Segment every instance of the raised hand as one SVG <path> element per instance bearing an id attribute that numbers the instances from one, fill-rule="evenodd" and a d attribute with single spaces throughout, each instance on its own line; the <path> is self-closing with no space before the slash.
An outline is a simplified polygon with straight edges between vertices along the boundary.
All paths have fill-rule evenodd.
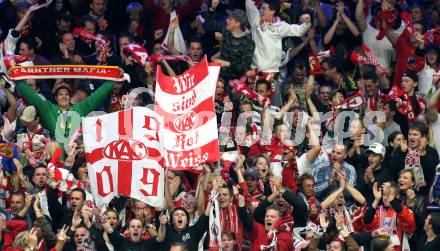
<path id="1" fill-rule="evenodd" d="M 160 220 L 160 224 L 162 225 L 166 225 L 167 224 L 169 219 L 168 220 L 168 216 L 164 214 L 165 215 L 161 215 L 159 219 Z"/>
<path id="2" fill-rule="evenodd" d="M 311 18 L 309 14 L 305 14 L 301 15 L 299 22 L 300 20 L 300 23 L 309 23 L 311 22 Z"/>
<path id="3" fill-rule="evenodd" d="M 382 197 L 382 193 L 381 189 L 376 181 L 373 185 L 373 194 L 376 201 L 380 201 Z"/>
<path id="4" fill-rule="evenodd" d="M 58 234 L 58 238 L 57 236 L 58 241 L 65 242 L 67 242 L 69 238 L 67 235 L 67 232 L 69 228 L 69 226 L 65 225 L 61 228 L 61 229 L 59 233 Z"/>
<path id="5" fill-rule="evenodd" d="M 179 27 L 179 16 L 175 16 L 177 17 L 172 20 L 171 21 L 169 26 L 172 31 L 176 31 L 174 30 L 178 28 L 176 27 Z"/>

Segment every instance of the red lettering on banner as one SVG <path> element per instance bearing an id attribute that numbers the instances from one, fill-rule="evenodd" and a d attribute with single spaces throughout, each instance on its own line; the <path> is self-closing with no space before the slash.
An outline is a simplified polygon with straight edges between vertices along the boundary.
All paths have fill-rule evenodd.
<path id="1" fill-rule="evenodd" d="M 155 135 L 154 137 L 147 134 L 145 136 L 148 140 L 153 141 L 159 141 L 158 131 L 159 127 L 159 122 L 155 117 L 145 116 L 144 115 L 145 121 L 145 123 L 143 127 L 144 128 L 148 130 L 152 130 L 156 131 Z"/>
<path id="2" fill-rule="evenodd" d="M 140 189 L 140 192 L 145 196 L 157 196 L 158 194 L 157 189 L 158 191 L 159 178 L 160 174 L 157 170 L 148 168 L 143 168 L 143 175 L 141 179 L 140 180 L 144 186 L 152 186 L 151 188 L 151 192 L 149 192 L 143 189 Z M 153 178 L 152 182 L 148 182 L 149 173 L 153 174 Z"/>
<path id="3" fill-rule="evenodd" d="M 189 95 L 189 97 L 185 95 L 182 96 L 182 100 L 178 102 L 174 102 L 172 111 L 175 112 L 181 111 L 185 111 L 195 104 L 197 96 L 195 90 L 193 90 L 191 95 Z"/>
<path id="4" fill-rule="evenodd" d="M 196 131 L 194 137 L 187 137 L 187 135 L 185 134 L 180 134 L 176 135 L 175 144 L 174 148 L 179 148 L 182 150 L 186 150 L 187 148 L 185 147 L 189 147 L 188 148 L 195 144 L 197 144 L 198 140 L 198 131 Z"/>
<path id="5" fill-rule="evenodd" d="M 104 166 L 103 170 L 99 173 L 96 173 L 97 177 L 96 176 L 97 180 L 98 194 L 102 197 L 106 197 L 106 196 L 114 191 L 113 184 L 113 179 L 112 174 L 110 168 L 112 167 L 108 166 Z M 104 185 L 103 178 L 103 173 L 107 173 L 108 181 L 107 183 L 110 185 L 110 191 L 106 192 L 104 192 L 104 190 L 103 183 Z"/>
<path id="6" fill-rule="evenodd" d="M 174 87 L 177 93 L 185 92 L 195 86 L 194 79 L 194 74 L 191 74 L 185 73 L 181 75 L 176 77 L 171 77 L 172 82 L 173 80 Z"/>
<path id="7" fill-rule="evenodd" d="M 194 151 L 190 151 L 186 154 L 180 153 L 167 152 L 169 153 L 166 156 L 166 165 L 173 168 L 182 168 L 190 166 L 192 167 L 197 166 L 204 163 L 208 160 L 209 156 L 209 152 L 206 152 L 202 155 L 197 155 L 192 152 Z"/>

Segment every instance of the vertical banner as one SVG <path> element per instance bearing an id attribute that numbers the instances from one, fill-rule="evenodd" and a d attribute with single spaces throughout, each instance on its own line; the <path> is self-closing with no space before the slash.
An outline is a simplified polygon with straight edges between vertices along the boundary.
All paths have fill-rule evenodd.
<path id="1" fill-rule="evenodd" d="M 155 112 L 163 118 L 164 125 L 161 129 L 161 141 L 164 152 L 164 166 L 172 170 L 193 170 L 202 164 L 208 162 L 213 162 L 219 160 L 219 154 L 218 133 L 214 103 L 214 95 L 217 81 L 220 69 L 219 65 L 209 65 L 205 56 L 201 62 L 178 76 L 174 77 L 169 77 L 163 74 L 162 69 L 158 66 L 155 99 Z"/>
<path id="2" fill-rule="evenodd" d="M 128 110 L 107 114 L 100 116 L 83 118 L 83 131 L 88 170 L 93 195 L 104 203 L 110 202 L 115 195 L 123 195 L 143 201 L 152 206 L 157 207 L 163 207 L 164 185 L 164 170 L 160 163 L 162 157 L 158 134 L 159 122 L 155 113 L 146 107 L 135 107 Z"/>

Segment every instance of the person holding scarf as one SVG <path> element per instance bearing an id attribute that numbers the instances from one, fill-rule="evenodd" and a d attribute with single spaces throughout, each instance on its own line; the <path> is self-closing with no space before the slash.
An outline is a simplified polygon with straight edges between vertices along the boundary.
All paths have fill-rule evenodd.
<path id="1" fill-rule="evenodd" d="M 418 193 L 424 195 L 428 195 L 430 189 L 434 181 L 436 167 L 439 162 L 439 157 L 438 153 L 435 149 L 428 145 L 428 129 L 425 123 L 417 121 L 412 123 L 409 129 L 408 138 L 408 144 L 406 141 L 400 143 L 400 148 L 396 149 L 392 157 L 392 166 L 396 168 L 396 170 L 409 169 L 413 170 L 416 179 L 416 183 L 419 188 Z"/>
<path id="2" fill-rule="evenodd" d="M 370 231 L 377 229 L 381 229 L 386 231 L 395 247 L 395 251 L 405 250 L 409 249 L 408 237 L 414 233 L 416 227 L 414 215 L 399 199 L 400 190 L 397 184 L 393 182 L 387 182 L 382 185 L 381 189 L 376 181 L 373 187 L 374 200 L 368 207 L 363 219 L 365 230 Z M 382 201 L 382 205 L 378 204 Z"/>

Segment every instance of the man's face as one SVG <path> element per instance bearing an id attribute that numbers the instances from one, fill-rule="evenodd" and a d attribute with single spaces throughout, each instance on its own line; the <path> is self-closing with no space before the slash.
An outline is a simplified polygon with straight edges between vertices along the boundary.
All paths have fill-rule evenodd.
<path id="1" fill-rule="evenodd" d="M 198 42 L 192 42 L 190 45 L 189 51 L 189 55 L 192 60 L 197 62 L 201 60 L 200 59 L 202 55 L 202 45 Z"/>
<path id="2" fill-rule="evenodd" d="M 346 153 L 344 145 L 340 144 L 335 144 L 332 150 L 332 153 L 333 163 L 337 162 L 342 164 L 345 159 L 346 155 Z"/>
<path id="3" fill-rule="evenodd" d="M 265 84 L 261 83 L 257 85 L 256 88 L 257 93 L 264 97 L 267 97 L 268 94 L 267 85 L 264 83 Z"/>
<path id="4" fill-rule="evenodd" d="M 117 225 L 118 221 L 118 217 L 116 213 L 111 211 L 107 212 L 106 215 L 107 221 L 113 229 L 115 229 Z"/>
<path id="5" fill-rule="evenodd" d="M 306 69 L 305 67 L 301 69 L 302 68 L 295 67 L 293 71 L 293 79 L 296 83 L 301 84 L 303 84 L 305 80 L 306 73 Z"/>
<path id="6" fill-rule="evenodd" d="M 58 106 L 63 107 L 69 106 L 71 101 L 71 98 L 68 90 L 64 89 L 60 89 L 57 94 L 56 96 L 56 100 L 58 104 Z"/>
<path id="7" fill-rule="evenodd" d="M 105 0 L 93 0 L 91 4 L 90 3 L 90 8 L 93 12 L 99 16 L 103 16 L 105 13 L 107 9 L 107 4 Z"/>
<path id="8" fill-rule="evenodd" d="M 129 228 L 129 232 L 131 241 L 136 242 L 140 241 L 141 240 L 142 228 L 142 222 L 138 219 L 134 219 L 130 221 Z"/>
<path id="9" fill-rule="evenodd" d="M 62 19 L 57 21 L 57 26 L 60 31 L 69 31 L 71 26 L 71 21 L 67 20 L 62 20 Z"/>
<path id="10" fill-rule="evenodd" d="M 408 135 L 408 141 L 409 146 L 413 148 L 413 149 L 417 149 L 419 147 L 420 141 L 422 137 L 422 135 L 420 131 L 412 129 L 410 129 Z"/>
<path id="11" fill-rule="evenodd" d="M 412 94 L 414 92 L 415 88 L 417 85 L 411 78 L 404 76 L 403 75 L 401 82 L 402 89 L 408 93 L 408 94 Z"/>
<path id="12" fill-rule="evenodd" d="M 71 207 L 73 211 L 78 211 L 82 209 L 84 200 L 83 195 L 82 193 L 78 191 L 75 191 L 71 193 L 70 199 Z"/>
<path id="13" fill-rule="evenodd" d="M 374 170 L 380 167 L 381 164 L 383 159 L 381 156 L 381 155 L 374 153 L 368 153 L 368 158 L 369 166 Z"/>
<path id="14" fill-rule="evenodd" d="M 385 104 L 383 107 L 383 111 L 385 114 L 386 118 L 394 118 L 392 117 L 396 114 L 395 113 L 391 111 L 389 104 Z"/>
<path id="15" fill-rule="evenodd" d="M 38 189 L 43 189 L 48 179 L 48 176 L 47 169 L 43 167 L 39 167 L 37 168 L 36 168 L 34 173 L 33 180 L 34 183 Z"/>
<path id="16" fill-rule="evenodd" d="M 180 210 L 174 211 L 172 221 L 174 225 L 177 230 L 184 230 L 187 226 L 188 220 L 186 215 L 184 211 Z"/>
<path id="17" fill-rule="evenodd" d="M 83 243 L 88 232 L 87 228 L 83 227 L 80 227 L 76 229 L 74 236 L 74 241 L 76 245 L 77 246 L 81 246 L 82 242 Z"/>
<path id="18" fill-rule="evenodd" d="M 123 85 L 123 82 L 118 81 L 117 83 L 116 81 L 112 89 L 113 94 L 119 94 L 122 89 Z"/>
<path id="19" fill-rule="evenodd" d="M 127 38 L 129 37 L 120 37 L 119 40 L 120 51 L 122 52 L 124 48 L 126 48 L 130 43 L 129 39 Z"/>
<path id="20" fill-rule="evenodd" d="M 93 22 L 86 21 L 84 24 L 84 29 L 89 32 L 93 34 L 97 33 L 96 32 L 96 24 Z"/>
<path id="21" fill-rule="evenodd" d="M 329 246 L 329 249 L 327 250 L 332 251 L 342 251 L 342 247 L 341 242 L 337 241 L 332 241 Z"/>
<path id="22" fill-rule="evenodd" d="M 343 194 L 340 194 L 337 198 L 335 202 L 333 204 L 333 208 L 336 210 L 343 210 L 343 208 L 345 204 L 345 199 Z"/>
<path id="23" fill-rule="evenodd" d="M 331 92 L 331 88 L 327 86 L 322 86 L 321 88 L 320 86 L 319 93 L 319 97 L 324 104 L 328 104 Z"/>
<path id="24" fill-rule="evenodd" d="M 229 206 L 231 204 L 232 200 L 232 198 L 230 192 L 228 188 L 221 188 L 219 194 L 218 199 L 219 205 L 221 208 L 225 208 Z"/>
<path id="25" fill-rule="evenodd" d="M 411 9 L 411 22 L 420 21 L 422 21 L 423 18 L 422 11 L 420 8 L 421 7 L 416 6 Z"/>
<path id="26" fill-rule="evenodd" d="M 336 72 L 335 68 L 331 68 L 331 66 L 326 62 L 324 62 L 321 67 L 323 75 L 326 81 L 331 81 L 333 79 L 333 75 L 337 73 Z"/>
<path id="27" fill-rule="evenodd" d="M 438 58 L 438 54 L 436 50 L 429 50 L 427 54 L 426 55 L 426 59 L 428 63 L 428 64 L 433 65 L 437 63 Z"/>
<path id="28" fill-rule="evenodd" d="M 279 211 L 271 209 L 268 209 L 265 216 L 265 227 L 266 231 L 268 231 L 273 230 L 276 223 L 279 219 L 280 218 L 280 214 Z"/>
<path id="29" fill-rule="evenodd" d="M 240 23 L 236 21 L 233 17 L 229 16 L 226 20 L 226 28 L 229 32 L 230 31 L 234 30 L 240 27 Z"/>
<path id="30" fill-rule="evenodd" d="M 313 196 L 314 196 L 315 191 L 314 190 L 314 186 L 315 184 L 314 180 L 310 179 L 305 179 L 302 184 L 302 189 L 305 196 L 309 198 Z"/>
<path id="31" fill-rule="evenodd" d="M 255 191 L 256 191 L 256 186 L 257 182 L 255 178 L 249 175 L 248 174 L 245 178 L 245 181 L 248 188 L 251 193 Z"/>
<path id="32" fill-rule="evenodd" d="M 24 196 L 20 195 L 12 195 L 11 200 L 11 209 L 13 214 L 15 215 L 17 214 L 23 209 L 25 205 Z"/>
<path id="33" fill-rule="evenodd" d="M 28 45 L 24 43 L 21 43 L 20 46 L 19 54 L 24 57 L 31 57 L 33 55 L 34 51 L 29 49 Z"/>
<path id="34" fill-rule="evenodd" d="M 75 49 L 75 40 L 72 34 L 71 33 L 67 33 L 63 35 L 62 39 L 62 43 L 66 46 L 68 51 L 71 52 L 73 52 Z"/>
<path id="35" fill-rule="evenodd" d="M 378 89 L 378 83 L 373 81 L 369 79 L 368 80 L 364 80 L 364 85 L 367 93 L 369 97 L 373 97 L 376 96 Z"/>
<path id="36" fill-rule="evenodd" d="M 266 20 L 273 18 L 275 14 L 275 11 L 271 10 L 270 9 L 268 4 L 267 3 L 263 3 L 262 7 L 261 8 L 261 12 L 263 19 L 267 19 Z"/>

